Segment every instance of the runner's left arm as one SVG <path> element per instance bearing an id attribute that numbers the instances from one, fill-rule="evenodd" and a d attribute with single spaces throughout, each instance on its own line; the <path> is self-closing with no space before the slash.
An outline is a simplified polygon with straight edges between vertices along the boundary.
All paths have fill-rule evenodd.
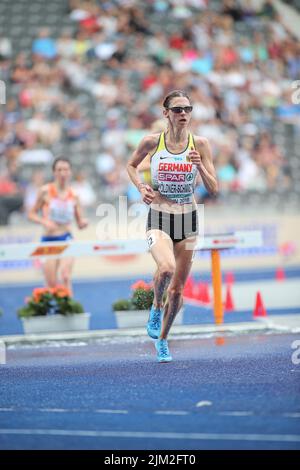
<path id="1" fill-rule="evenodd" d="M 195 164 L 200 174 L 205 187 L 210 194 L 216 195 L 218 191 L 218 185 L 216 172 L 214 166 L 212 159 L 212 154 L 208 139 L 200 137 L 196 138 L 195 136 L 195 141 L 196 149 L 191 149 L 189 155 L 191 162 Z"/>
<path id="2" fill-rule="evenodd" d="M 83 229 L 87 227 L 88 225 L 88 221 L 87 219 L 83 217 L 82 209 L 78 196 L 76 196 L 75 211 L 75 218 L 77 225 L 79 229 Z"/>

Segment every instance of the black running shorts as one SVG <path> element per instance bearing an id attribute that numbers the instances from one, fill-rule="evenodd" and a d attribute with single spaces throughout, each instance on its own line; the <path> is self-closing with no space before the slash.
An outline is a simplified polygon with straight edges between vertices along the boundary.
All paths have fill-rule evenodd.
<path id="1" fill-rule="evenodd" d="M 198 218 L 197 211 L 195 210 L 182 214 L 174 214 L 155 210 L 150 208 L 148 215 L 147 224 L 147 231 L 153 229 L 157 229 L 162 231 L 168 234 L 174 243 L 176 243 L 188 238 L 189 238 L 198 234 Z"/>

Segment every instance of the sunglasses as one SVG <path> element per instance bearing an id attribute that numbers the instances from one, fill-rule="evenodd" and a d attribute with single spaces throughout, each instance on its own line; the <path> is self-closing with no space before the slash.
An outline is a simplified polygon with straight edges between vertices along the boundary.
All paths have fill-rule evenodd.
<path id="1" fill-rule="evenodd" d="M 182 106 L 184 107 L 179 106 L 175 106 L 175 107 L 166 108 L 172 111 L 174 113 L 179 114 L 183 112 L 181 111 L 185 111 L 185 113 L 191 113 L 192 109 L 193 111 L 193 106 Z"/>

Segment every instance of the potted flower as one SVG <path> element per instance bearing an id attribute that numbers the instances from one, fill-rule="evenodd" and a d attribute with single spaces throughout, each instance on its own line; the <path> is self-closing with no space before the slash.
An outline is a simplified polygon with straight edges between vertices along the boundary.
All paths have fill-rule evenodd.
<path id="1" fill-rule="evenodd" d="M 69 290 L 61 285 L 51 288 L 46 287 L 42 288 L 35 288 L 31 296 L 25 299 L 26 305 L 19 309 L 17 313 L 23 323 L 24 333 L 33 333 L 56 332 L 87 330 L 89 327 L 89 322 L 90 314 L 84 312 L 83 306 L 71 297 Z"/>
<path id="2" fill-rule="evenodd" d="M 148 321 L 149 313 L 154 297 L 153 283 L 147 283 L 143 280 L 139 280 L 131 286 L 132 293 L 129 299 L 120 299 L 112 304 L 112 308 L 116 316 L 117 325 L 119 328 L 126 327 L 144 327 Z M 178 313 L 175 319 L 175 324 L 181 323 L 183 311 L 182 308 Z"/>

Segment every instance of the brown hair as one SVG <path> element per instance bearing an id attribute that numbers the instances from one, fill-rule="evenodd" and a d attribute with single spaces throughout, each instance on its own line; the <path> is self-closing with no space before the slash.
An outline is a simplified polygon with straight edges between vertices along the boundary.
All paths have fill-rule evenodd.
<path id="1" fill-rule="evenodd" d="M 60 162 L 60 161 L 68 163 L 71 169 L 71 163 L 69 159 L 63 156 L 58 156 L 53 162 L 52 166 L 52 170 L 55 171 L 55 168 L 58 162 Z"/>
<path id="2" fill-rule="evenodd" d="M 168 108 L 170 103 L 173 98 L 178 97 L 184 97 L 188 99 L 191 102 L 190 98 L 186 92 L 182 90 L 173 90 L 167 94 L 163 102 L 163 106 L 166 108 Z"/>

